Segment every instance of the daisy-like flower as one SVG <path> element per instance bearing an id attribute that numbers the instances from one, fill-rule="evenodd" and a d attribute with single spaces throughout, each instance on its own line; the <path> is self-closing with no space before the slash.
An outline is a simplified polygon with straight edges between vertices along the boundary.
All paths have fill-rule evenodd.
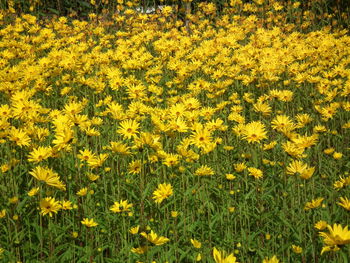
<path id="1" fill-rule="evenodd" d="M 273 141 L 267 144 L 264 144 L 262 147 L 263 150 L 265 151 L 273 149 L 277 144 L 277 141 Z"/>
<path id="2" fill-rule="evenodd" d="M 253 109 L 254 107 L 254 111 L 262 113 L 263 116 L 269 116 L 272 110 L 270 105 L 267 103 L 259 102 L 255 104 L 254 103 Z"/>
<path id="3" fill-rule="evenodd" d="M 128 139 L 130 139 L 138 134 L 139 123 L 134 120 L 125 120 L 120 123 L 120 127 L 117 131 L 117 133 L 121 134 Z"/>
<path id="4" fill-rule="evenodd" d="M 244 171 L 247 167 L 245 163 L 244 162 L 240 163 L 234 164 L 234 168 L 236 172 L 240 172 Z"/>
<path id="5" fill-rule="evenodd" d="M 301 178 L 306 180 L 310 178 L 312 178 L 310 177 L 314 174 L 315 168 L 316 167 L 310 167 L 307 169 L 301 174 L 300 175 Z"/>
<path id="6" fill-rule="evenodd" d="M 61 183 L 60 178 L 57 173 L 52 170 L 52 169 L 45 167 L 37 166 L 30 172 L 28 173 L 30 174 L 35 178 L 40 181 L 42 181 L 46 183 L 48 185 L 55 187 L 59 189 L 64 190 L 66 189 L 66 185 L 62 182 Z"/>
<path id="7" fill-rule="evenodd" d="M 197 241 L 199 240 L 194 239 L 190 239 L 190 240 L 192 244 L 195 248 L 201 248 L 202 245 L 201 242 Z"/>
<path id="8" fill-rule="evenodd" d="M 243 138 L 249 142 L 247 143 L 253 143 L 258 142 L 258 143 L 262 140 L 267 138 L 267 132 L 266 132 L 264 124 L 259 121 L 253 121 L 255 122 L 248 123 L 245 127 L 243 131 Z"/>
<path id="9" fill-rule="evenodd" d="M 301 128 L 313 121 L 313 118 L 308 114 L 299 114 L 295 117 L 297 121 L 296 128 Z"/>
<path id="10" fill-rule="evenodd" d="M 101 167 L 106 160 L 107 160 L 108 156 L 108 154 L 104 153 L 100 153 L 96 158 L 92 158 L 88 160 L 87 159 L 88 166 L 92 168 L 96 168 Z"/>
<path id="11" fill-rule="evenodd" d="M 321 220 L 319 221 L 316 223 L 315 223 L 314 227 L 317 229 L 322 231 L 323 230 L 328 226 L 326 225 L 328 225 L 326 221 Z"/>
<path id="12" fill-rule="evenodd" d="M 190 138 L 191 138 L 191 143 L 199 148 L 204 147 L 212 142 L 211 132 L 207 129 L 203 128 L 197 128 L 192 134 Z"/>
<path id="13" fill-rule="evenodd" d="M 132 227 L 129 231 L 130 233 L 134 235 L 138 233 L 140 228 L 140 226 L 138 225 L 134 227 Z"/>
<path id="14" fill-rule="evenodd" d="M 304 148 L 290 141 L 286 141 L 288 142 L 282 143 L 282 147 L 285 152 L 291 156 L 296 158 L 300 158 L 304 157 Z"/>
<path id="15" fill-rule="evenodd" d="M 71 145 L 74 141 L 74 134 L 73 130 L 69 127 L 71 124 L 66 123 L 67 126 L 60 127 L 64 124 L 60 124 L 61 126 L 58 126 L 58 127 L 55 133 L 55 138 L 52 142 L 54 145 L 53 151 L 59 151 L 64 150 L 69 152 L 71 149 Z"/>
<path id="16" fill-rule="evenodd" d="M 132 247 L 131 252 L 138 254 L 144 254 L 148 249 L 148 247 L 146 246 L 140 246 L 142 247 L 133 248 Z"/>
<path id="17" fill-rule="evenodd" d="M 302 174 L 307 168 L 307 164 L 306 164 L 299 160 L 294 160 L 288 165 L 287 170 L 287 174 L 291 175 L 298 174 Z"/>
<path id="18" fill-rule="evenodd" d="M 343 227 L 339 224 L 334 224 L 333 227 L 329 225 L 327 225 L 327 230 L 328 228 L 329 233 L 321 232 L 319 234 L 322 238 L 323 236 L 323 241 L 326 245 L 322 250 L 321 254 L 327 251 L 334 250 L 334 249 L 339 250 L 338 246 L 340 246 L 345 245 L 350 243 L 350 231 L 348 230 L 348 226 Z"/>
<path id="19" fill-rule="evenodd" d="M 164 184 L 159 184 L 157 189 L 153 192 L 153 197 L 152 197 L 155 201 L 155 202 L 159 204 L 165 199 L 173 195 L 173 190 L 171 184 L 170 184 L 162 183 Z"/>
<path id="20" fill-rule="evenodd" d="M 303 250 L 300 246 L 294 245 L 292 245 L 292 249 L 294 253 L 299 254 L 301 254 Z"/>
<path id="21" fill-rule="evenodd" d="M 92 219 L 84 218 L 81 222 L 82 224 L 88 227 L 94 227 L 98 225 L 98 223 L 94 221 L 93 217 Z"/>
<path id="22" fill-rule="evenodd" d="M 76 156 L 82 161 L 90 161 L 96 159 L 96 156 L 91 150 L 87 149 L 83 149 L 85 150 L 80 150 L 78 155 Z"/>
<path id="23" fill-rule="evenodd" d="M 61 203 L 61 206 L 62 210 L 69 210 L 73 209 L 72 202 L 68 200 L 63 200 L 59 203 Z"/>
<path id="24" fill-rule="evenodd" d="M 226 174 L 225 176 L 227 180 L 233 180 L 237 177 L 235 175 L 231 174 Z"/>
<path id="25" fill-rule="evenodd" d="M 338 152 L 334 152 L 333 154 L 333 158 L 337 160 L 341 159 L 343 155 L 343 154 Z"/>
<path id="26" fill-rule="evenodd" d="M 174 166 L 178 164 L 179 162 L 179 157 L 181 157 L 177 154 L 167 154 L 163 162 L 163 164 L 164 164 L 168 167 Z"/>
<path id="27" fill-rule="evenodd" d="M 269 258 L 265 258 L 263 261 L 263 263 L 279 263 L 280 262 L 276 256 L 274 255 L 273 257 Z"/>
<path id="28" fill-rule="evenodd" d="M 350 200 L 346 197 L 340 197 L 340 202 L 337 202 L 337 204 L 341 206 L 347 210 L 350 211 Z"/>
<path id="29" fill-rule="evenodd" d="M 83 196 L 87 195 L 88 191 L 88 188 L 86 187 L 82 188 L 76 193 L 78 196 Z"/>
<path id="30" fill-rule="evenodd" d="M 169 241 L 171 241 L 167 238 L 162 236 L 158 236 L 154 231 L 150 231 L 152 232 L 148 234 L 145 232 L 141 232 L 141 236 L 145 237 L 147 240 L 157 246 L 163 245 Z"/>
<path id="31" fill-rule="evenodd" d="M 200 176 L 205 176 L 214 175 L 214 171 L 211 169 L 213 168 L 211 168 L 206 165 L 202 165 L 202 166 L 198 168 L 195 172 L 195 175 Z"/>
<path id="32" fill-rule="evenodd" d="M 216 263 L 236 263 L 236 257 L 232 254 L 227 255 L 229 256 L 224 255 L 227 254 L 223 251 L 221 251 L 217 250 L 214 246 L 213 252 L 213 256 Z"/>
<path id="33" fill-rule="evenodd" d="M 132 174 L 138 174 L 142 171 L 141 170 L 142 165 L 141 160 L 135 160 L 130 163 L 129 162 L 128 168 L 128 172 Z"/>
<path id="34" fill-rule="evenodd" d="M 31 162 L 40 162 L 48 158 L 52 155 L 52 148 L 50 147 L 43 147 L 41 146 L 37 148 L 32 150 L 29 155 L 28 161 Z"/>
<path id="35" fill-rule="evenodd" d="M 185 121 L 180 117 L 170 121 L 170 122 L 167 127 L 168 127 L 169 130 L 173 132 L 176 131 L 182 133 L 183 133 L 187 132 L 188 128 L 188 127 Z"/>
<path id="36" fill-rule="evenodd" d="M 113 206 L 109 209 L 115 213 L 130 212 L 130 208 L 134 205 L 132 203 L 128 203 L 128 201 L 126 200 L 122 200 L 119 202 L 114 202 Z"/>
<path id="37" fill-rule="evenodd" d="M 111 143 L 110 141 L 110 146 L 107 147 L 107 148 L 112 150 L 112 152 L 117 153 L 123 155 L 129 155 L 131 154 L 130 147 L 127 145 L 121 142 L 116 142 L 112 141 Z"/>
<path id="38" fill-rule="evenodd" d="M 21 129 L 17 129 L 13 127 L 10 131 L 8 136 L 10 141 L 11 141 L 15 142 L 18 146 L 22 147 L 23 146 L 29 146 L 31 140 L 27 133 L 23 130 Z"/>
<path id="39" fill-rule="evenodd" d="M 308 167 L 308 165 L 303 163 L 302 161 L 297 160 L 293 160 L 289 165 L 287 168 L 287 174 L 288 174 L 292 175 L 297 174 L 303 179 L 309 179 L 313 174 L 315 170 L 315 167 Z"/>
<path id="40" fill-rule="evenodd" d="M 55 201 L 55 198 L 51 197 L 46 197 L 46 198 L 40 201 L 40 206 L 41 212 L 39 212 L 43 215 L 44 215 L 48 214 L 51 218 L 53 214 L 53 213 L 57 213 L 61 208 L 61 205 L 59 201 Z"/>
<path id="41" fill-rule="evenodd" d="M 271 123 L 271 127 L 276 130 L 280 132 L 285 132 L 293 130 L 295 127 L 295 125 L 289 117 L 290 116 L 282 115 L 277 115 L 272 121 Z"/>
<path id="42" fill-rule="evenodd" d="M 304 210 L 308 210 L 313 209 L 319 207 L 324 199 L 325 198 L 318 198 L 316 199 L 315 199 L 311 201 L 306 203 L 304 209 Z"/>
<path id="43" fill-rule="evenodd" d="M 39 191 L 39 187 L 35 187 L 33 188 L 28 192 L 28 196 L 35 196 Z"/>
<path id="44" fill-rule="evenodd" d="M 249 167 L 248 170 L 249 174 L 257 179 L 259 179 L 263 177 L 263 172 L 259 169 L 253 167 Z"/>

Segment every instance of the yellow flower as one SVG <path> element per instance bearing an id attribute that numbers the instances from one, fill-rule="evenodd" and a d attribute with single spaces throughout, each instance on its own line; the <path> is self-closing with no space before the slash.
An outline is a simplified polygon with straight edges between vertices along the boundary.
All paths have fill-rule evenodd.
<path id="1" fill-rule="evenodd" d="M 48 185 L 55 187 L 59 189 L 64 190 L 66 189 L 66 185 L 62 182 L 61 182 L 59 177 L 58 174 L 51 169 L 46 167 L 37 166 L 30 172 L 28 173 L 30 174 L 35 178 L 40 181 L 42 181 L 46 183 Z"/>
<path id="2" fill-rule="evenodd" d="M 39 162 L 44 160 L 48 158 L 52 155 L 52 148 L 50 147 L 41 147 L 41 146 L 37 148 L 32 150 L 29 154 L 28 161 L 31 162 Z"/>
<path id="3" fill-rule="evenodd" d="M 111 143 L 110 141 L 110 146 L 107 146 L 108 149 L 112 150 L 112 152 L 117 153 L 123 155 L 129 155 L 131 154 L 130 147 L 127 145 L 121 142 L 117 142 L 113 141 Z"/>
<path id="4" fill-rule="evenodd" d="M 78 196 L 83 196 L 87 195 L 88 191 L 88 188 L 86 187 L 82 188 L 76 193 Z"/>
<path id="5" fill-rule="evenodd" d="M 6 215 L 6 209 L 2 209 L 0 212 L 0 218 L 4 218 Z"/>
<path id="6" fill-rule="evenodd" d="M 326 150 L 325 148 L 323 152 L 328 155 L 332 154 L 335 150 L 334 148 L 327 148 Z"/>
<path id="7" fill-rule="evenodd" d="M 119 202 L 114 202 L 113 206 L 109 209 L 112 211 L 116 213 L 129 212 L 131 207 L 134 205 L 130 203 L 129 204 L 127 200 L 122 200 Z"/>
<path id="8" fill-rule="evenodd" d="M 235 207 L 228 207 L 228 211 L 231 213 L 233 213 L 235 211 Z"/>
<path id="9" fill-rule="evenodd" d="M 142 165 L 141 160 L 135 160 L 130 163 L 129 162 L 128 168 L 128 172 L 132 174 L 139 174 L 141 171 Z"/>
<path id="10" fill-rule="evenodd" d="M 19 199 L 17 196 L 13 196 L 15 197 L 9 198 L 9 202 L 10 204 L 14 204 L 18 203 Z"/>
<path id="11" fill-rule="evenodd" d="M 136 136 L 138 132 L 139 124 L 139 123 L 134 120 L 125 120 L 120 123 L 120 127 L 117 131 L 117 133 L 121 134 L 128 139 L 132 139 L 131 138 Z"/>
<path id="12" fill-rule="evenodd" d="M 22 147 L 23 146 L 29 146 L 31 140 L 26 131 L 25 131 L 21 129 L 17 129 L 13 127 L 12 128 L 10 131 L 8 136 L 10 141 L 11 141 L 15 142 L 18 146 Z"/>
<path id="13" fill-rule="evenodd" d="M 340 197 L 340 202 L 337 202 L 337 204 L 341 206 L 347 210 L 350 211 L 350 200 L 346 197 Z"/>
<path id="14" fill-rule="evenodd" d="M 340 249 L 339 247 L 335 245 L 336 246 L 324 246 L 321 251 L 321 255 L 325 252 L 333 251 L 334 252 L 339 251 Z"/>
<path id="15" fill-rule="evenodd" d="M 144 254 L 148 249 L 148 247 L 147 246 L 143 246 L 141 247 L 133 248 L 132 247 L 131 252 L 138 254 Z"/>
<path id="16" fill-rule="evenodd" d="M 174 166 L 178 164 L 179 162 L 179 155 L 177 154 L 167 154 L 164 161 L 163 160 L 163 164 L 164 164 L 168 167 Z"/>
<path id="17" fill-rule="evenodd" d="M 243 138 L 245 139 L 250 143 L 258 142 L 259 143 L 262 139 L 266 139 L 267 137 L 267 132 L 266 132 L 264 124 L 259 121 L 255 121 L 245 125 L 243 132 Z"/>
<path id="18" fill-rule="evenodd" d="M 290 120 L 289 116 L 283 115 L 278 115 L 272 120 L 271 125 L 271 127 L 276 130 L 283 133 L 287 133 L 289 131 L 293 131 L 291 130 L 295 129 L 295 124 Z"/>
<path id="19" fill-rule="evenodd" d="M 40 207 L 42 216 L 43 215 L 49 214 L 50 217 L 52 217 L 53 213 L 57 213 L 61 208 L 61 205 L 59 201 L 55 201 L 55 198 L 51 197 L 48 197 L 40 201 Z"/>
<path id="20" fill-rule="evenodd" d="M 89 180 L 93 182 L 94 181 L 98 180 L 100 177 L 99 175 L 96 175 L 92 173 L 88 173 L 87 176 Z"/>
<path id="21" fill-rule="evenodd" d="M 135 227 L 134 227 L 129 230 L 130 233 L 134 235 L 138 233 L 140 226 L 139 225 Z"/>
<path id="22" fill-rule="evenodd" d="M 70 151 L 71 149 L 71 144 L 73 143 L 74 139 L 74 133 L 72 129 L 70 128 L 70 124 L 66 123 L 63 125 L 69 125 L 64 127 L 58 126 L 58 127 L 55 133 L 55 138 L 52 142 L 54 145 L 53 151 L 59 151 L 63 150 Z M 58 125 L 62 125 L 64 124 L 60 124 Z"/>
<path id="23" fill-rule="evenodd" d="M 321 220 L 319 221 L 316 223 L 315 223 L 314 227 L 319 230 L 324 230 L 327 226 L 328 225 L 326 221 Z"/>
<path id="24" fill-rule="evenodd" d="M 245 163 L 243 161 L 242 163 L 234 164 L 234 167 L 236 172 L 240 172 L 244 171 L 247 167 Z"/>
<path id="25" fill-rule="evenodd" d="M 350 243 L 350 231 L 348 230 L 348 226 L 343 227 L 339 224 L 334 224 L 333 227 L 329 225 L 327 225 L 327 230 L 328 228 L 329 233 L 321 232 L 318 234 L 323 238 L 323 242 L 328 246 L 339 246 L 343 245 L 348 244 Z"/>
<path id="26" fill-rule="evenodd" d="M 227 151 L 230 151 L 234 149 L 234 147 L 232 146 L 225 145 L 227 146 L 223 146 L 223 149 Z"/>
<path id="27" fill-rule="evenodd" d="M 92 158 L 88 160 L 87 159 L 88 166 L 92 168 L 96 168 L 101 167 L 106 160 L 107 160 L 108 156 L 109 155 L 105 153 L 104 153 L 99 154 L 96 158 Z"/>
<path id="28" fill-rule="evenodd" d="M 28 192 L 28 196 L 32 196 L 36 195 L 39 191 L 39 187 L 35 187 L 33 188 Z"/>
<path id="29" fill-rule="evenodd" d="M 167 238 L 162 236 L 158 236 L 155 232 L 151 230 L 151 233 L 147 234 L 146 232 L 142 232 L 141 235 L 142 236 L 144 237 L 150 242 L 157 246 L 162 245 L 169 241 L 171 241 Z"/>
<path id="30" fill-rule="evenodd" d="M 212 142 L 211 132 L 207 129 L 204 128 L 200 126 L 192 133 L 191 137 L 191 144 L 192 144 L 198 147 L 198 148 L 205 147 Z"/>
<path id="31" fill-rule="evenodd" d="M 277 141 L 273 141 L 267 144 L 264 144 L 262 148 L 264 151 L 270 150 L 272 149 L 277 145 Z"/>
<path id="32" fill-rule="evenodd" d="M 337 160 L 341 159 L 343 155 L 343 154 L 338 152 L 334 152 L 333 154 L 333 158 Z"/>
<path id="33" fill-rule="evenodd" d="M 311 178 L 311 177 L 313 174 L 315 170 L 315 167 L 309 167 L 300 174 L 300 178 L 307 180 L 307 179 Z"/>
<path id="34" fill-rule="evenodd" d="M 229 256 L 224 255 L 226 254 L 223 250 L 222 252 L 218 251 L 214 246 L 213 252 L 213 256 L 216 263 L 236 263 L 236 257 L 232 254 L 227 255 Z"/>
<path id="35" fill-rule="evenodd" d="M 95 159 L 96 159 L 96 157 L 94 153 L 91 150 L 87 149 L 83 149 L 85 150 L 80 150 L 78 155 L 76 156 L 82 161 L 90 161 L 90 162 Z"/>
<path id="36" fill-rule="evenodd" d="M 225 176 L 227 180 L 233 180 L 237 177 L 232 174 L 226 174 Z"/>
<path id="37" fill-rule="evenodd" d="M 311 201 L 306 203 L 304 209 L 304 210 L 308 210 L 313 209 L 319 207 L 324 199 L 325 198 L 318 198 L 316 199 L 315 199 Z"/>
<path id="38" fill-rule="evenodd" d="M 294 253 L 299 254 L 301 254 L 303 250 L 300 246 L 294 245 L 292 245 L 292 249 Z"/>
<path id="39" fill-rule="evenodd" d="M 313 118 L 308 114 L 297 114 L 299 115 L 295 115 L 297 116 L 295 117 L 297 121 L 296 128 L 301 128 L 313 121 Z"/>
<path id="40" fill-rule="evenodd" d="M 257 179 L 259 179 L 263 177 L 263 172 L 259 169 L 253 167 L 249 167 L 248 170 L 250 175 L 256 178 Z"/>
<path id="41" fill-rule="evenodd" d="M 287 174 L 291 175 L 298 174 L 302 174 L 307 168 L 307 164 L 306 164 L 299 160 L 293 160 L 289 165 L 287 168 Z"/>
<path id="42" fill-rule="evenodd" d="M 201 248 L 202 245 L 201 242 L 197 241 L 199 240 L 194 239 L 190 239 L 190 240 L 192 244 L 195 248 Z"/>
<path id="43" fill-rule="evenodd" d="M 213 168 L 211 168 L 206 165 L 202 165 L 202 166 L 198 168 L 195 172 L 195 175 L 200 176 L 205 176 L 214 175 L 214 171 L 211 169 Z"/>
<path id="44" fill-rule="evenodd" d="M 64 200 L 62 201 L 61 202 L 61 208 L 64 210 L 69 210 L 73 209 L 72 204 L 72 202 L 68 200 L 69 201 Z"/>
<path id="45" fill-rule="evenodd" d="M 162 183 L 164 184 L 159 184 L 157 189 L 153 192 L 153 197 L 152 197 L 155 201 L 155 202 L 159 204 L 165 199 L 169 197 L 173 194 L 173 190 L 171 184 Z"/>
<path id="46" fill-rule="evenodd" d="M 171 216 L 174 218 L 178 217 L 179 213 L 178 211 L 171 211 Z"/>
<path id="47" fill-rule="evenodd" d="M 305 156 L 304 153 L 305 148 L 301 147 L 295 143 L 291 142 L 292 141 L 289 141 L 282 143 L 282 147 L 285 152 L 291 156 L 297 158 L 301 158 Z"/>
<path id="48" fill-rule="evenodd" d="M 88 227 L 94 227 L 98 225 L 98 223 L 94 221 L 93 217 L 92 219 L 84 218 L 81 222 L 82 224 Z"/>
<path id="49" fill-rule="evenodd" d="M 270 105 L 267 103 L 261 102 L 257 102 L 253 107 L 255 112 L 261 112 L 263 116 L 269 116 L 272 110 Z"/>
<path id="50" fill-rule="evenodd" d="M 275 255 L 273 257 L 269 258 L 265 258 L 263 261 L 263 263 L 279 263 L 279 261 Z"/>

